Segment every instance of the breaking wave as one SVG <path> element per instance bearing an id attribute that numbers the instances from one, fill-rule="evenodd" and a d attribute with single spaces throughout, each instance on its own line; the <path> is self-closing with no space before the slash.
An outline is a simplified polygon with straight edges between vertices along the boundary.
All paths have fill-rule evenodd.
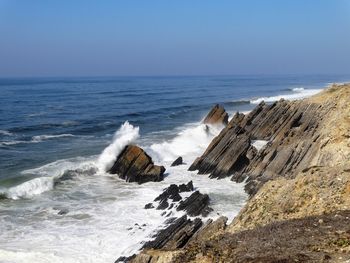
<path id="1" fill-rule="evenodd" d="M 57 135 L 43 135 L 33 136 L 32 138 L 32 142 L 42 142 L 42 141 L 56 138 L 71 137 L 75 137 L 74 135 L 70 134 L 61 134 Z"/>
<path id="2" fill-rule="evenodd" d="M 97 166 L 99 170 L 104 172 L 110 169 L 115 161 L 120 152 L 124 149 L 125 146 L 133 142 L 139 138 L 139 127 L 135 127 L 126 121 L 114 135 L 112 143 L 107 147 L 103 151 L 99 157 L 97 162 Z"/>
<path id="3" fill-rule="evenodd" d="M 258 104 L 262 102 L 262 101 L 269 102 L 273 102 L 277 101 L 281 99 L 292 100 L 296 100 L 301 99 L 312 96 L 323 90 L 321 89 L 310 89 L 298 88 L 294 88 L 292 89 L 293 93 L 286 94 L 268 97 L 261 97 L 250 101 L 251 104 Z"/>
<path id="4" fill-rule="evenodd" d="M 191 162 L 197 157 L 201 155 L 214 137 L 222 130 L 223 126 L 221 125 L 214 125 L 198 124 L 198 123 L 186 128 L 181 131 L 171 140 L 153 144 L 150 147 L 150 149 L 154 154 L 158 161 L 165 162 L 169 162 L 174 161 L 177 157 L 182 156 L 185 162 Z"/>
<path id="5" fill-rule="evenodd" d="M 14 135 L 10 132 L 6 130 L 0 130 L 0 135 L 7 136 L 11 136 Z"/>

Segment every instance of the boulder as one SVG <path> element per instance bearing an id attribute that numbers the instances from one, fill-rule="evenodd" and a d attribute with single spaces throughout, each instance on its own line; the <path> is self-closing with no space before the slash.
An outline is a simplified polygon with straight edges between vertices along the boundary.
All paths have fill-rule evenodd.
<path id="1" fill-rule="evenodd" d="M 227 125 L 228 123 L 228 115 L 224 108 L 218 104 L 216 104 L 211 110 L 208 114 L 203 121 L 204 124 L 222 124 Z"/>
<path id="2" fill-rule="evenodd" d="M 108 172 L 112 174 L 118 174 L 120 178 L 124 179 L 129 182 L 136 182 L 140 184 L 151 181 L 159 181 L 163 180 L 163 175 L 166 169 L 162 166 L 154 165 L 151 157 L 141 148 L 135 145 L 127 145 L 124 149 L 119 155 L 117 159 L 112 167 Z"/>
<path id="3" fill-rule="evenodd" d="M 181 156 L 177 158 L 171 165 L 172 167 L 175 166 L 182 165 L 183 164 L 183 160 Z"/>

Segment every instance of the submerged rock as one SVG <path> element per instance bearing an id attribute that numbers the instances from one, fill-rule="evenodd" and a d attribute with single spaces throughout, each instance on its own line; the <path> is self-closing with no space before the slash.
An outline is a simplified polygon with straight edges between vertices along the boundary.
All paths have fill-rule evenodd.
<path id="1" fill-rule="evenodd" d="M 175 166 L 182 165 L 183 164 L 183 160 L 181 156 L 177 158 L 171 165 L 172 167 Z"/>
<path id="2" fill-rule="evenodd" d="M 224 108 L 218 104 L 216 104 L 211 110 L 208 114 L 203 121 L 204 124 L 222 124 L 227 125 L 228 123 L 228 115 Z"/>
<path id="3" fill-rule="evenodd" d="M 159 166 L 154 164 L 151 157 L 141 148 L 135 145 L 127 145 L 124 149 L 119 155 L 117 159 L 112 167 L 108 172 L 112 174 L 118 174 L 120 178 L 124 179 L 129 182 L 134 182 L 143 183 L 151 181 L 155 181 L 155 182 L 163 180 L 163 175 L 165 171 L 164 166 Z"/>

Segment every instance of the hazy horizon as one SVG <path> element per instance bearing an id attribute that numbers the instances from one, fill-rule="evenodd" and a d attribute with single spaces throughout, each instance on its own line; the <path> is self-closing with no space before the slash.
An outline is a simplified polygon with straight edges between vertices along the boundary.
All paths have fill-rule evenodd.
<path id="1" fill-rule="evenodd" d="M 144 2 L 140 1 L 68 1 L 50 2 L 39 0 L 27 1 L 0 0 L 0 33 L 3 37 L 0 43 L 0 78 L 13 78 L 50 77 L 55 78 L 84 77 L 211 76 L 250 75 L 341 75 L 350 73 L 350 2 L 345 0 L 334 1 L 330 0 L 281 2 L 276 0 L 264 1 L 253 0 L 249 1 L 187 1 L 165 2 L 158 0 Z"/>

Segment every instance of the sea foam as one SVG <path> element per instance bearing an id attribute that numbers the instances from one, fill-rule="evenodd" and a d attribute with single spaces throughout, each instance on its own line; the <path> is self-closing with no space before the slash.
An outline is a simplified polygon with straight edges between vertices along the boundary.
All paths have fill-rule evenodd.
<path id="1" fill-rule="evenodd" d="M 258 104 L 263 101 L 268 102 L 274 102 L 279 100 L 283 98 L 283 99 L 292 100 L 296 100 L 301 99 L 312 96 L 323 90 L 321 89 L 310 89 L 298 88 L 294 88 L 292 93 L 268 97 L 261 97 L 250 101 L 251 104 Z"/>
<path id="2" fill-rule="evenodd" d="M 135 127 L 126 121 L 114 135 L 112 143 L 106 148 L 103 151 L 99 157 L 97 162 L 97 166 L 99 170 L 104 172 L 109 170 L 112 166 L 120 152 L 125 148 L 125 146 L 133 142 L 139 138 L 139 127 Z"/>
<path id="3" fill-rule="evenodd" d="M 174 161 L 177 157 L 182 156 L 185 162 L 190 162 L 203 153 L 208 145 L 215 136 L 222 130 L 223 126 L 221 125 L 208 125 L 199 123 L 195 123 L 185 128 L 178 133 L 173 139 L 159 143 L 152 144 L 150 147 L 150 153 L 155 155 L 156 159 L 161 162 L 169 162 Z"/>

